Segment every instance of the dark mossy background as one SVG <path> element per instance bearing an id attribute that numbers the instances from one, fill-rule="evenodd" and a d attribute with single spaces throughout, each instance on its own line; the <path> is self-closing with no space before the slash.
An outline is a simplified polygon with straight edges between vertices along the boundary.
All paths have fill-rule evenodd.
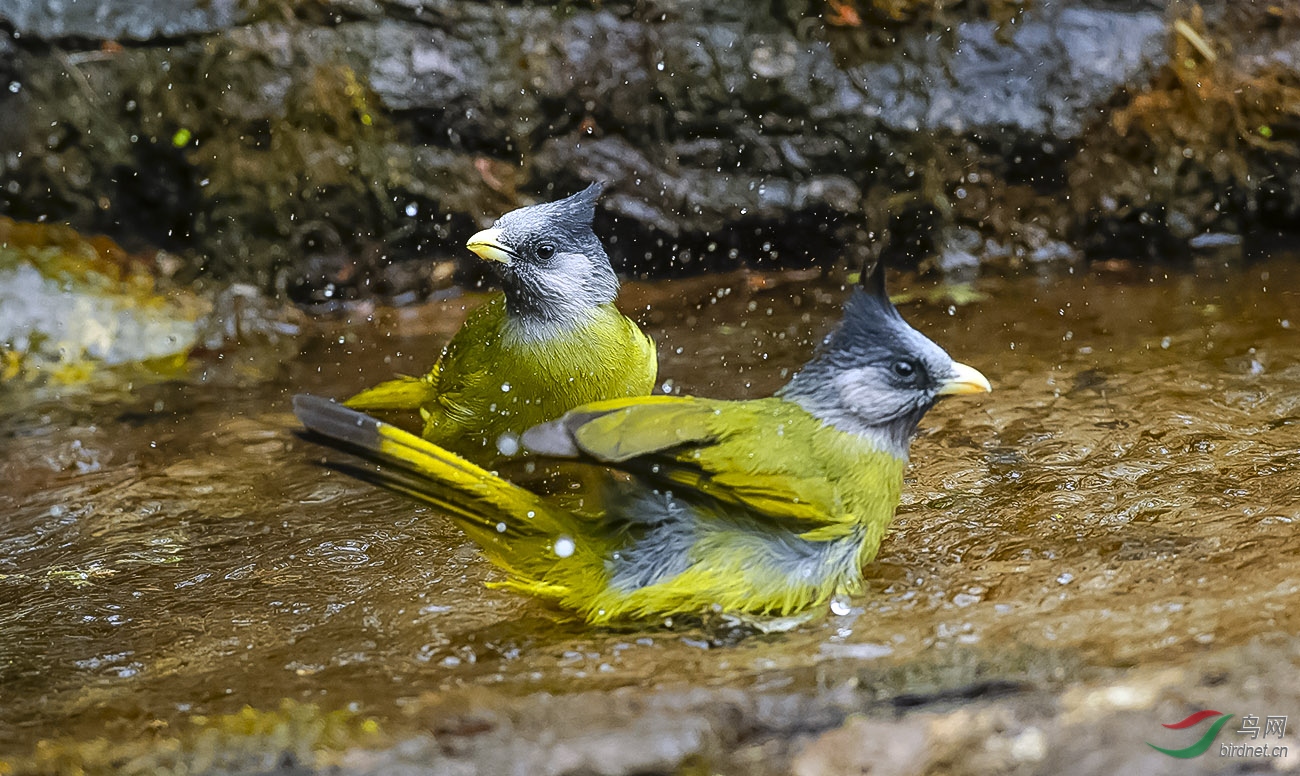
<path id="1" fill-rule="evenodd" d="M 252 282 L 302 300 L 378 294 L 408 300 L 431 290 L 430 262 L 456 258 L 469 232 L 514 206 L 567 193 L 593 178 L 610 182 L 599 225 L 621 270 L 659 274 L 730 268 L 844 264 L 878 253 L 953 270 L 982 263 L 1127 257 L 1178 262 L 1199 246 L 1244 241 L 1300 222 L 1300 6 L 1285 3 L 956 0 L 622 2 L 546 4 L 389 0 L 8 0 L 0 9 L 0 213 L 21 220 L 54 220 L 110 235 L 132 249 L 165 249 L 182 278 L 203 274 Z"/>

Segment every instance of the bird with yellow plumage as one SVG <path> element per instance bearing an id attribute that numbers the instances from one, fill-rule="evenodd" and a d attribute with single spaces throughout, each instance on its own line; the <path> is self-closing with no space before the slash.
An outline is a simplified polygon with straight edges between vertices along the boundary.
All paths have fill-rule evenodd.
<path id="1" fill-rule="evenodd" d="M 765 616 L 792 616 L 863 591 L 863 567 L 874 558 L 899 503 L 909 444 L 923 415 L 944 397 L 989 391 L 991 386 L 979 371 L 959 363 L 904 321 L 886 294 L 883 267 L 876 265 L 846 302 L 843 320 L 812 359 L 774 397 L 736 401 L 692 397 L 636 396 L 590 403 L 525 432 L 522 442 L 536 454 L 586 462 L 624 473 L 579 510 L 517 486 L 432 443 L 324 399 L 299 395 L 294 403 L 298 417 L 317 439 L 379 461 L 379 470 L 360 470 L 365 476 L 445 510 L 506 576 L 501 585 L 557 604 L 594 623 L 716 612 Z"/>
<path id="2" fill-rule="evenodd" d="M 511 211 L 469 239 L 468 248 L 496 268 L 503 290 L 471 312 L 428 373 L 420 377 L 399 377 L 362 391 L 344 402 L 351 408 L 369 412 L 419 412 L 423 438 L 482 465 L 492 465 L 517 452 L 519 435 L 532 426 L 561 416 L 566 410 L 593 401 L 650 394 L 658 371 L 655 343 L 614 305 L 620 286 L 603 246 L 591 228 L 601 184 L 594 184 L 567 198 Z"/>

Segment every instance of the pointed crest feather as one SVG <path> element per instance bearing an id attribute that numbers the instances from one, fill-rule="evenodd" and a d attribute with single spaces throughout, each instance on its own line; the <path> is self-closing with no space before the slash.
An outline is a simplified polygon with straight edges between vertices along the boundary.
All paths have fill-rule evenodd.
<path id="1" fill-rule="evenodd" d="M 603 181 L 595 181 L 584 189 L 556 203 L 569 207 L 589 225 L 594 219 L 595 205 L 602 192 L 605 185 Z"/>
<path id="2" fill-rule="evenodd" d="M 869 270 L 864 267 L 859 284 L 845 304 L 843 319 L 839 330 L 833 339 L 841 343 L 853 342 L 867 336 L 867 331 L 882 331 L 902 320 L 901 315 L 891 301 L 885 283 L 886 270 L 883 261 L 877 260 Z M 884 321 L 892 322 L 881 328 Z"/>
<path id="3" fill-rule="evenodd" d="M 885 283 L 885 268 L 883 260 L 877 259 L 869 271 L 864 268 L 861 277 L 860 284 L 864 291 L 892 308 Z"/>

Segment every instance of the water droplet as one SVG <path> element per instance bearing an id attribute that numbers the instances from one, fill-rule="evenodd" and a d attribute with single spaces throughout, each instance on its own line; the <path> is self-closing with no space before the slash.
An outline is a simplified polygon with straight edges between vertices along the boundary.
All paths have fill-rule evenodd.
<path id="1" fill-rule="evenodd" d="M 502 534 L 506 532 L 507 528 L 506 524 L 503 522 L 498 522 L 496 525 L 496 531 Z"/>
<path id="2" fill-rule="evenodd" d="M 501 455 L 509 457 L 517 454 L 520 449 L 520 444 L 519 437 L 512 433 L 507 432 L 502 434 L 497 438 L 496 443 L 497 450 Z"/>
<path id="3" fill-rule="evenodd" d="M 507 382 L 501 385 L 501 392 L 508 392 L 512 389 L 511 383 Z"/>
<path id="4" fill-rule="evenodd" d="M 405 212 L 408 217 L 415 217 L 418 213 L 419 209 L 417 203 L 411 202 L 413 203 L 408 203 L 405 207 Z"/>
<path id="5" fill-rule="evenodd" d="M 569 537 L 565 536 L 561 536 L 554 542 L 554 552 L 557 557 L 562 558 L 567 558 L 573 555 L 576 548 L 574 541 Z"/>
<path id="6" fill-rule="evenodd" d="M 845 616 L 849 614 L 851 610 L 851 604 L 846 596 L 838 595 L 833 597 L 830 603 L 830 608 L 833 614 L 840 616 Z"/>

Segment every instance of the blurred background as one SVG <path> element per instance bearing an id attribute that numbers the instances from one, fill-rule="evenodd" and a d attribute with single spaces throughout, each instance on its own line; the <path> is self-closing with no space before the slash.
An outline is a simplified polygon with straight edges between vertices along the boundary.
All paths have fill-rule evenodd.
<path id="1" fill-rule="evenodd" d="M 0 0 L 0 776 L 19 774 L 892 774 L 1274 773 L 1298 768 L 1300 493 L 1300 4 L 1286 0 L 768 0 L 521 3 L 438 0 Z M 852 276 L 867 259 L 888 260 L 896 305 L 913 325 L 992 380 L 992 395 L 935 408 L 917 437 L 897 519 L 851 611 L 763 637 L 697 624 L 591 629 L 511 593 L 483 586 L 499 577 L 444 516 L 321 467 L 322 450 L 297 438 L 287 398 L 298 391 L 340 397 L 398 374 L 423 374 L 491 283 L 464 240 L 509 209 L 570 194 L 594 179 L 607 182 L 594 227 L 626 281 L 619 303 L 659 344 L 659 392 L 751 399 L 779 388 L 833 327 Z M 1147 746 L 1186 747 L 1207 729 L 1166 729 L 1202 708 L 1234 715 L 1218 742 L 1253 743 L 1237 719 L 1284 717 L 1281 756 L 1172 758 Z"/>
<path id="2" fill-rule="evenodd" d="M 619 270 L 654 277 L 741 267 L 857 266 L 869 254 L 956 270 L 987 262 L 1010 266 L 1120 258 L 1179 263 L 1199 248 L 1258 242 L 1300 223 L 1300 8 L 1293 3 L 1160 0 L 722 0 L 704 5 L 667 0 L 543 3 L 404 0 L 6 0 L 0 14 L 0 217 L 61 223 L 113 238 L 131 252 L 166 251 L 166 274 L 239 280 L 303 303 L 373 296 L 410 302 L 449 282 L 453 271 L 432 265 L 465 257 L 463 239 L 507 209 L 568 194 L 595 178 L 610 184 L 598 225 Z"/>

